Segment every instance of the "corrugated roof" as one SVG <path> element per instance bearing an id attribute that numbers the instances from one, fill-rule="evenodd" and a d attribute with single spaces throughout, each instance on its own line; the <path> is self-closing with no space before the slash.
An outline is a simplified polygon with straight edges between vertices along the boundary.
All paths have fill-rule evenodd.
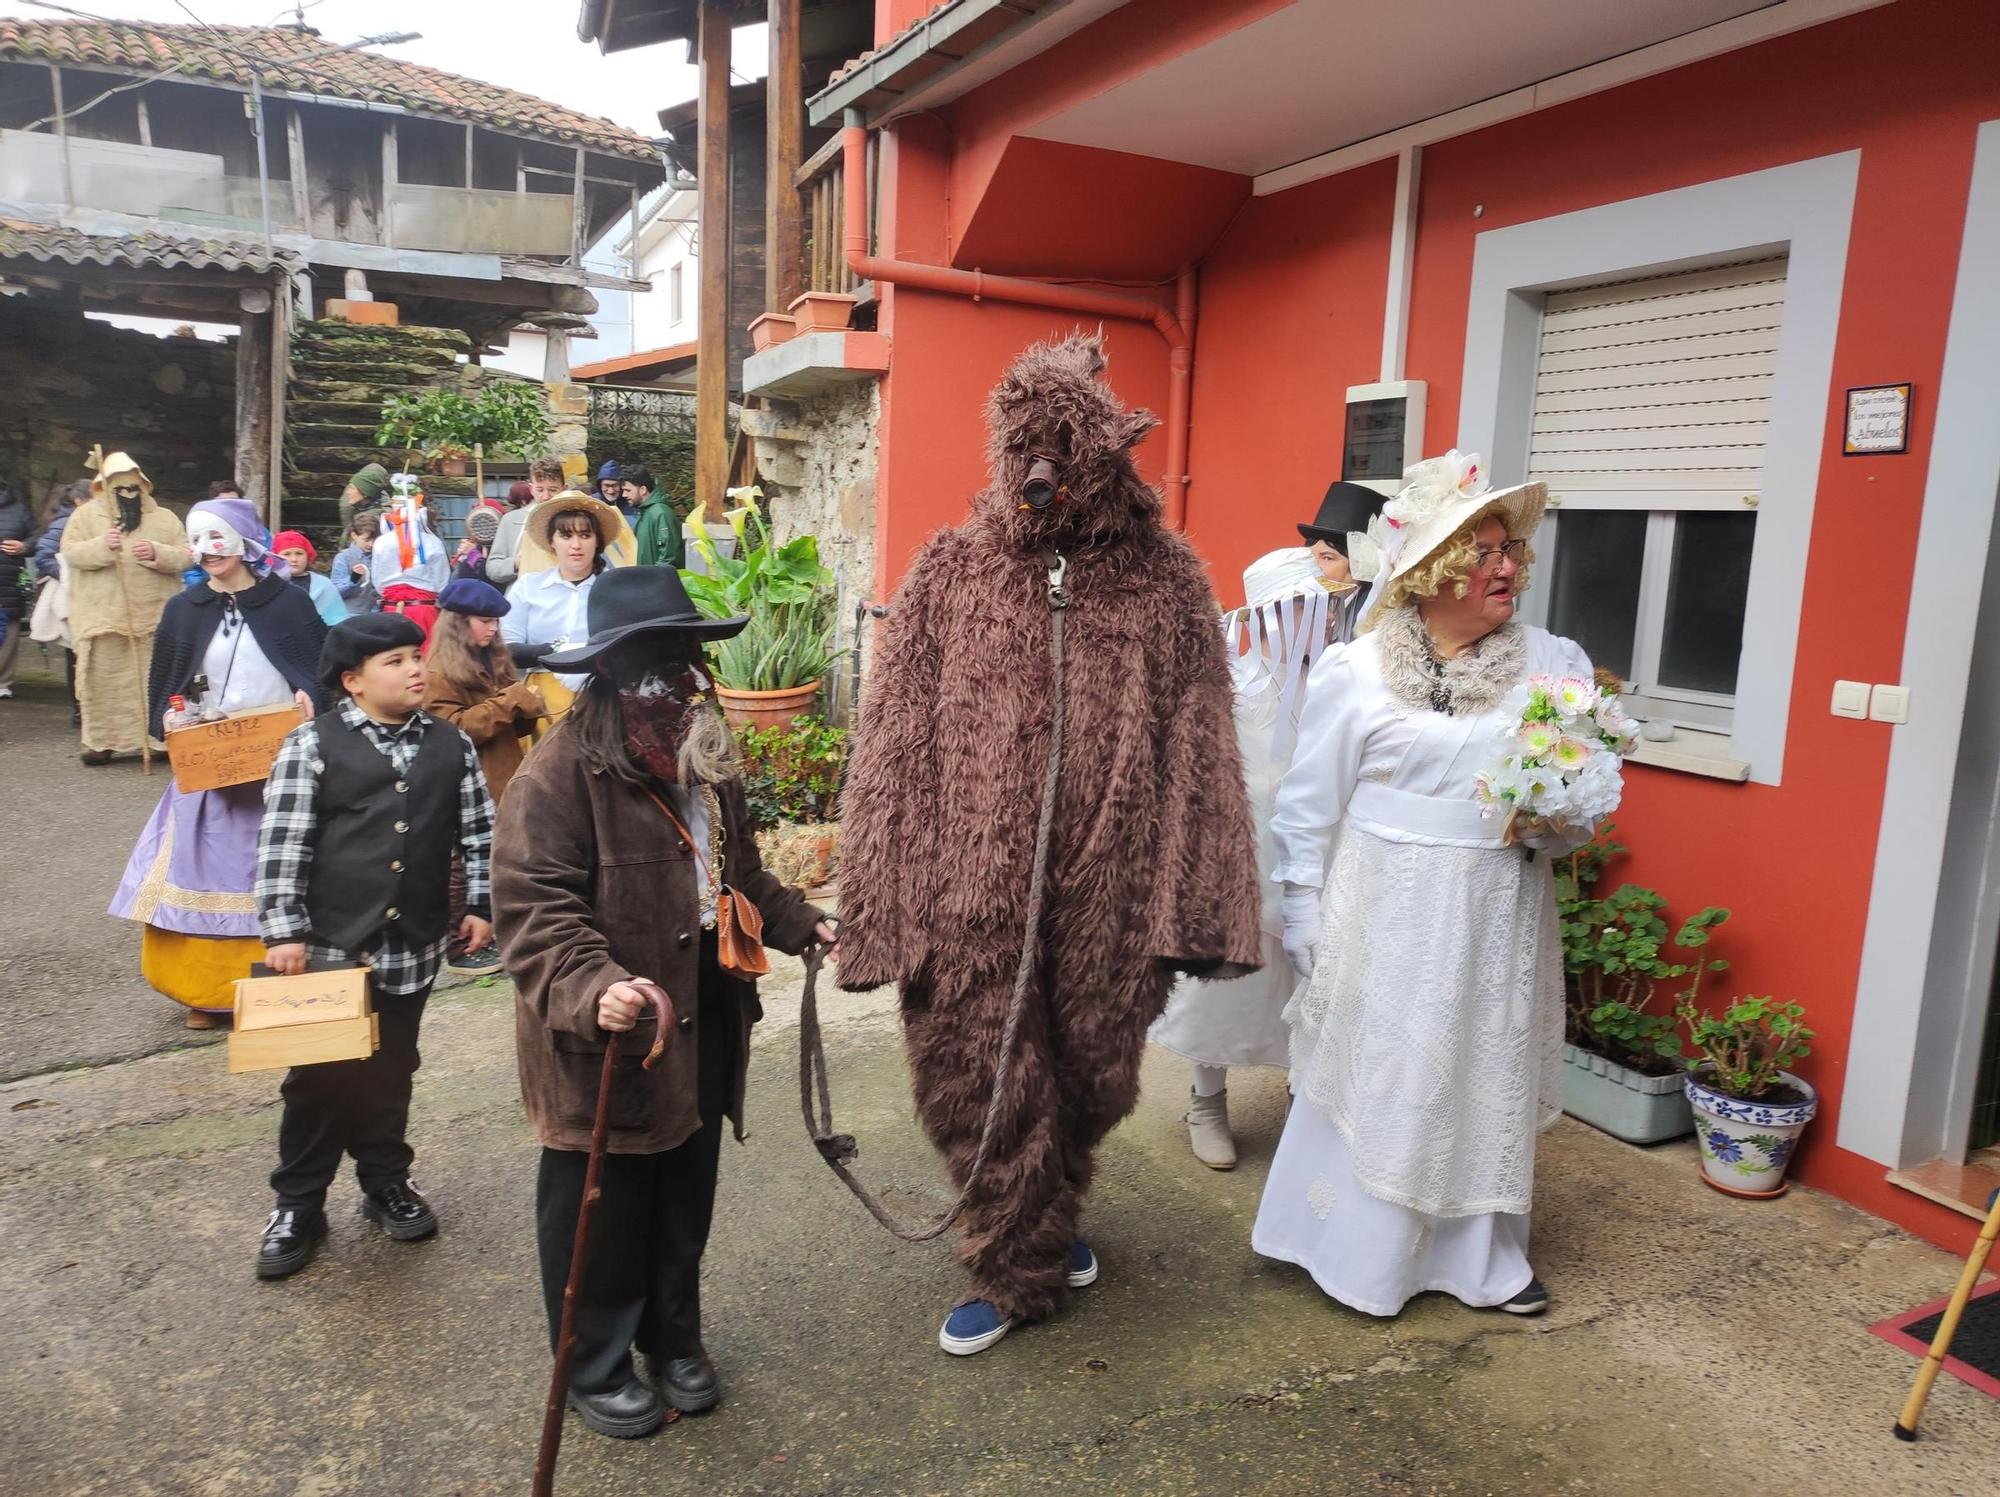
<path id="1" fill-rule="evenodd" d="M 255 65 L 265 87 L 398 106 L 424 114 L 469 121 L 509 133 L 556 140 L 655 166 L 659 156 L 646 138 L 611 121 L 586 115 L 510 89 L 367 51 L 335 52 L 296 61 L 303 54 L 322 52 L 329 44 L 312 28 L 174 25 L 140 26 L 119 22 L 0 19 L 0 58 L 41 59 L 82 67 L 96 66 L 140 72 L 174 72 L 248 87 Z"/>
<path id="2" fill-rule="evenodd" d="M 280 266 L 297 267 L 303 263 L 298 256 L 283 251 L 269 252 L 253 241 L 218 238 L 184 238 L 153 232 L 124 235 L 97 235 L 63 227 L 38 224 L 0 217 L 0 259 L 31 259 L 47 263 L 84 265 L 243 270 L 266 273 Z"/>
<path id="3" fill-rule="evenodd" d="M 693 341 L 663 348 L 641 351 L 630 355 L 614 357 L 571 367 L 571 378 L 580 381 L 639 370 L 661 368 L 684 362 L 692 363 L 697 355 L 699 345 Z"/>

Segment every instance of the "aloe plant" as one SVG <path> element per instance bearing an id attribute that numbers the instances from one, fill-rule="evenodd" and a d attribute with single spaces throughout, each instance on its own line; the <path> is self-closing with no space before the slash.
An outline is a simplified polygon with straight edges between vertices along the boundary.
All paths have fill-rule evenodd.
<path id="1" fill-rule="evenodd" d="M 717 619 L 748 615 L 749 622 L 741 633 L 710 647 L 715 679 L 725 689 L 747 691 L 777 690 L 810 684 L 823 677 L 833 658 L 832 573 L 820 563 L 816 537 L 808 533 L 776 546 L 754 498 L 729 516 L 737 538 L 736 556 L 724 557 L 704 534 L 693 542 L 709 571 L 681 573 L 691 601 L 703 616 Z"/>

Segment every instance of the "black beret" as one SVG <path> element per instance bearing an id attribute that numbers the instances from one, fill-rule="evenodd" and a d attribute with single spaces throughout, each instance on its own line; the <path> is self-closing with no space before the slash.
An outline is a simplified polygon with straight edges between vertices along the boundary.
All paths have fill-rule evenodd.
<path id="1" fill-rule="evenodd" d="M 342 689 L 342 673 L 357 669 L 373 656 L 403 647 L 421 647 L 425 641 L 423 631 L 416 623 L 399 613 L 384 612 L 352 616 L 335 625 L 328 633 L 321 652 L 318 674 L 321 682 L 329 691 L 338 694 Z"/>

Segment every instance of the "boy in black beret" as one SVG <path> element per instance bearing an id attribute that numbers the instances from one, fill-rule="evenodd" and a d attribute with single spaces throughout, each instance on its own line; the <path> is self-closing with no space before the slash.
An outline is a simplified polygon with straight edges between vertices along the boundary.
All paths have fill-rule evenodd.
<path id="1" fill-rule="evenodd" d="M 447 888 L 454 851 L 465 860 L 468 911 L 456 934 L 473 951 L 491 941 L 489 857 L 494 811 L 474 747 L 462 731 L 418 709 L 426 687 L 422 629 L 398 613 L 350 617 L 327 633 L 319 665 L 320 678 L 339 705 L 289 733 L 267 779 L 258 854 L 257 906 L 269 967 L 280 974 L 300 974 L 310 962 L 367 966 L 380 1046 L 369 1058 L 293 1067 L 283 1082 L 278 1167 L 270 1178 L 277 1202 L 261 1238 L 257 1276 L 281 1278 L 306 1265 L 326 1231 L 324 1197 L 345 1152 L 354 1157 L 365 1216 L 399 1242 L 427 1237 L 437 1230 L 437 1216 L 408 1178 L 413 1152 L 405 1140 L 420 1020 L 448 942 Z"/>

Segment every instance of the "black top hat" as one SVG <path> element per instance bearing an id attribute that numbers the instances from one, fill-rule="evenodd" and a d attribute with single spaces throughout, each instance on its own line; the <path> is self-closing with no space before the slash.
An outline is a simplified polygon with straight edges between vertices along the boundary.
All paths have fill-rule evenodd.
<path id="1" fill-rule="evenodd" d="M 600 573 L 591 588 L 587 606 L 588 639 L 584 645 L 544 656 L 539 663 L 552 670 L 567 671 L 593 663 L 611 646 L 627 638 L 654 632 L 674 632 L 695 640 L 720 640 L 740 633 L 749 621 L 747 615 L 714 620 L 697 613 L 675 568 L 664 566 L 617 567 Z"/>
<path id="2" fill-rule="evenodd" d="M 1323 541 L 1331 545 L 1343 555 L 1347 553 L 1348 532 L 1363 531 L 1384 505 L 1386 497 L 1363 485 L 1347 481 L 1336 481 L 1328 487 L 1313 522 L 1298 524 L 1297 529 L 1307 542 Z"/>

